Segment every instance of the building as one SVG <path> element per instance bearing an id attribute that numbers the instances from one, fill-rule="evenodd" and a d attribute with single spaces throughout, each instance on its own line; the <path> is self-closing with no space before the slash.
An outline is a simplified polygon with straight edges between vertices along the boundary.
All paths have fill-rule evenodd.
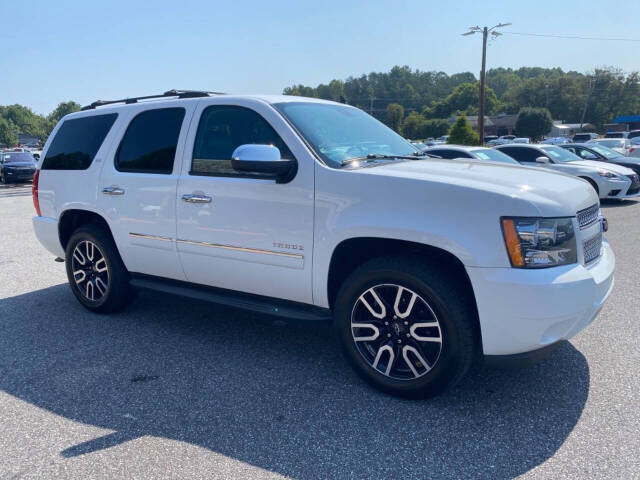
<path id="1" fill-rule="evenodd" d="M 576 133 L 587 131 L 594 131 L 596 130 L 595 126 L 589 123 L 582 124 L 576 123 L 563 123 L 559 121 L 554 121 L 551 131 L 546 135 L 549 137 L 572 137 Z"/>
<path id="2" fill-rule="evenodd" d="M 39 147 L 40 145 L 40 139 L 34 136 L 29 134 L 19 133 L 18 136 L 18 145 L 22 146 L 31 147 Z"/>
<path id="3" fill-rule="evenodd" d="M 605 124 L 604 126 L 606 131 L 625 131 L 636 130 L 640 129 L 640 115 L 629 115 L 627 116 L 619 116 L 613 120 L 613 124 Z"/>

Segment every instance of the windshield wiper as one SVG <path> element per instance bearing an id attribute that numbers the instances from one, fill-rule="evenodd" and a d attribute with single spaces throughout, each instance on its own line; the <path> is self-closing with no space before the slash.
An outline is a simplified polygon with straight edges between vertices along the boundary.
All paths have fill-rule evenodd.
<path id="1" fill-rule="evenodd" d="M 341 161 L 341 166 L 347 165 L 355 162 L 364 161 L 371 161 L 381 159 L 402 159 L 415 160 L 416 155 L 407 156 L 399 155 L 390 155 L 376 154 L 372 153 L 365 156 L 348 158 Z"/>

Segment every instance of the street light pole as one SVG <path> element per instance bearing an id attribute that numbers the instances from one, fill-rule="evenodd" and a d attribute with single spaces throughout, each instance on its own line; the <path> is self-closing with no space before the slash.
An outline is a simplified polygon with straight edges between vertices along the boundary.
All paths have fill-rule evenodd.
<path id="1" fill-rule="evenodd" d="M 468 36 L 477 33 L 482 33 L 482 60 L 480 76 L 479 95 L 478 122 L 477 121 L 480 144 L 484 146 L 484 121 L 486 78 L 486 55 L 487 41 L 490 33 L 493 39 L 494 39 L 501 35 L 503 35 L 495 29 L 511 25 L 510 23 L 501 23 L 490 28 L 486 27 L 481 28 L 478 26 L 470 27 L 468 32 L 461 34 L 464 36 Z"/>

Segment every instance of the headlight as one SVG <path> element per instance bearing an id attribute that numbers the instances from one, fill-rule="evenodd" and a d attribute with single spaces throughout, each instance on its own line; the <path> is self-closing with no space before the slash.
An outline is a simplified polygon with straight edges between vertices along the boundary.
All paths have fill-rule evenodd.
<path id="1" fill-rule="evenodd" d="M 577 251 L 572 218 L 502 218 L 502 227 L 507 250 L 512 266 L 518 268 L 542 268 L 577 263 Z"/>
<path id="2" fill-rule="evenodd" d="M 597 172 L 600 176 L 605 178 L 612 179 L 621 180 L 621 177 L 615 173 L 613 172 L 602 170 L 601 170 Z"/>

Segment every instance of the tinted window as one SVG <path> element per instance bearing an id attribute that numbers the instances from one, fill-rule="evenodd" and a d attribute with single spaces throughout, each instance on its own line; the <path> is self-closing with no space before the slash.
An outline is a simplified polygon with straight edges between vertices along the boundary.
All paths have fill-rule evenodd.
<path id="1" fill-rule="evenodd" d="M 512 147 L 510 146 L 501 148 L 498 150 L 513 158 L 519 162 L 526 162 L 535 163 L 537 158 L 544 155 L 543 153 L 538 151 L 537 149 L 524 147 Z"/>
<path id="2" fill-rule="evenodd" d="M 465 152 L 447 149 L 443 149 L 439 150 L 437 149 L 435 150 L 429 150 L 428 153 L 432 154 L 437 155 L 445 159 L 468 158 L 473 158 Z"/>
<path id="3" fill-rule="evenodd" d="M 284 142 L 267 121 L 260 115 L 254 111 L 243 107 L 224 105 L 207 107 L 202 113 L 197 132 L 195 141 L 192 164 L 192 173 L 228 176 L 256 176 L 239 172 L 232 168 L 231 163 L 232 154 L 237 147 L 244 144 L 265 144 L 272 145 L 278 148 L 283 159 L 293 159 L 293 155 Z"/>
<path id="4" fill-rule="evenodd" d="M 89 167 L 118 115 L 114 114 L 97 115 L 80 118 L 65 120 L 57 132 L 48 150 L 41 169 L 64 170 L 83 170 Z"/>
<path id="5" fill-rule="evenodd" d="M 145 111 L 137 115 L 131 122 L 122 140 L 115 159 L 115 166 L 119 171 L 130 172 L 141 172 L 163 174 L 168 174 L 172 173 L 178 138 L 185 113 L 184 108 L 166 108 Z"/>

